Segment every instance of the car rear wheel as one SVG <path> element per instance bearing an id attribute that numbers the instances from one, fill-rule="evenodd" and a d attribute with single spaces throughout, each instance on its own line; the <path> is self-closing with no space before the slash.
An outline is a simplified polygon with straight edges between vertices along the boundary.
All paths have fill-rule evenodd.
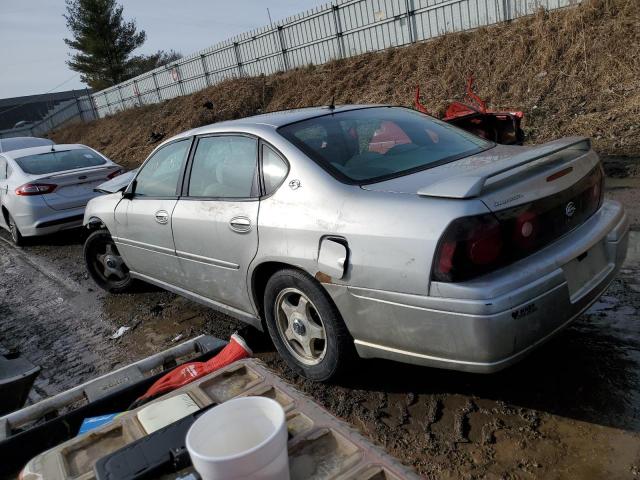
<path id="1" fill-rule="evenodd" d="M 328 295 L 316 281 L 302 272 L 291 269 L 277 271 L 267 282 L 264 298 L 266 324 L 270 335 L 279 353 L 293 371 L 309 379 L 316 381 L 326 381 L 336 377 L 345 371 L 356 357 L 353 341 L 337 309 Z"/>
<path id="2" fill-rule="evenodd" d="M 13 217 L 9 213 L 8 218 L 9 229 L 13 243 L 17 246 L 21 246 L 24 245 L 24 238 L 20 232 L 17 226 Z"/>
<path id="3" fill-rule="evenodd" d="M 95 282 L 102 288 L 111 293 L 124 293 L 130 291 L 134 282 L 130 275 L 129 270 L 119 253 L 117 248 L 109 232 L 105 230 L 98 230 L 89 235 L 84 245 L 84 253 L 85 263 L 89 273 Z"/>

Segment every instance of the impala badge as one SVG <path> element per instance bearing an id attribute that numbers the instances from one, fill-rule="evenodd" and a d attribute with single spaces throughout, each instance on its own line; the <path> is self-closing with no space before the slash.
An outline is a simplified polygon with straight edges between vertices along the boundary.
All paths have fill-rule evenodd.
<path id="1" fill-rule="evenodd" d="M 576 207 L 574 203 L 572 201 L 568 203 L 565 208 L 565 212 L 566 216 L 570 218 L 574 215 L 576 211 Z"/>

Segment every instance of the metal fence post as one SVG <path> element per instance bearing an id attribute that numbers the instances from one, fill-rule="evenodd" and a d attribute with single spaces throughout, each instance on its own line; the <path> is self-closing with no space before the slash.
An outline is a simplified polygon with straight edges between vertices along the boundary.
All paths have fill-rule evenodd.
<path id="1" fill-rule="evenodd" d="M 137 81 L 134 78 L 133 82 L 134 88 L 134 92 L 137 98 L 137 100 L 138 106 L 142 106 L 141 96 Z"/>
<path id="2" fill-rule="evenodd" d="M 502 0 L 503 14 L 503 21 L 507 22 L 508 21 L 512 19 L 511 11 L 511 7 L 510 0 Z"/>
<path id="3" fill-rule="evenodd" d="M 239 50 L 239 46 L 238 42 L 234 42 L 233 44 L 239 75 L 240 76 L 244 76 L 243 64 L 242 64 Z"/>
<path id="4" fill-rule="evenodd" d="M 413 6 L 413 0 L 405 0 L 406 13 L 407 19 L 407 26 L 409 37 L 410 43 L 415 43 L 416 41 L 415 24 L 414 26 L 415 18 L 415 12 Z"/>
<path id="5" fill-rule="evenodd" d="M 94 100 L 93 94 L 90 94 L 88 88 L 85 89 L 87 99 L 88 99 L 91 109 L 93 117 L 93 119 L 95 119 L 99 118 L 99 113 L 95 103 L 95 98 Z"/>
<path id="6" fill-rule="evenodd" d="M 177 64 L 174 68 L 177 73 L 178 77 L 178 80 L 177 80 L 180 93 L 181 96 L 184 96 L 185 94 L 183 82 L 181 72 L 178 65 Z"/>
<path id="7" fill-rule="evenodd" d="M 289 68 L 289 64 L 287 56 L 287 49 L 285 45 L 283 30 L 283 26 L 279 25 L 278 27 L 277 25 L 277 31 L 281 49 L 283 61 L 283 67 L 285 71 L 290 69 Z"/>
<path id="8" fill-rule="evenodd" d="M 211 85 L 210 83 L 209 74 L 205 58 L 206 56 L 203 54 L 201 54 L 200 57 L 204 75 L 205 81 L 205 83 L 207 87 Z"/>
<path id="9" fill-rule="evenodd" d="M 154 85 L 158 100 L 158 102 L 161 102 L 162 100 L 161 92 L 159 88 L 156 76 L 156 72 L 154 70 L 152 73 L 152 77 L 154 84 Z"/>
<path id="10" fill-rule="evenodd" d="M 336 4 L 331 6 L 333 12 L 333 16 L 336 33 L 336 39 L 338 44 L 339 58 L 342 59 L 346 57 L 346 53 L 344 45 L 343 33 L 340 19 L 339 14 L 339 5 Z"/>
<path id="11" fill-rule="evenodd" d="M 123 110 L 125 109 L 125 105 L 122 94 L 121 89 L 121 85 L 119 84 L 118 83 L 117 88 L 120 100 L 121 109 Z"/>
<path id="12" fill-rule="evenodd" d="M 85 121 L 83 113 L 79 99 L 76 96 L 75 101 L 76 105 L 79 115 L 81 121 L 83 122 Z"/>

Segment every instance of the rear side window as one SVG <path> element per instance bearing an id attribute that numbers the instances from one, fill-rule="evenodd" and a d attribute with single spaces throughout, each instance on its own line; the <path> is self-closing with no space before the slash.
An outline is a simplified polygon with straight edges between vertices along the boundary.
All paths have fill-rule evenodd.
<path id="1" fill-rule="evenodd" d="M 247 198 L 255 196 L 256 188 L 257 142 L 254 138 L 239 136 L 226 136 L 200 137 L 193 160 L 188 192 L 188 196 L 195 197 L 222 198 Z"/>
<path id="2" fill-rule="evenodd" d="M 263 144 L 262 149 L 262 166 L 265 190 L 265 194 L 268 195 L 272 194 L 282 183 L 288 174 L 288 165 L 273 149 L 268 146 Z"/>
<path id="3" fill-rule="evenodd" d="M 278 131 L 319 164 L 340 179 L 348 183 L 370 183 L 410 173 L 475 154 L 491 147 L 493 143 L 439 120 L 405 108 L 375 107 L 334 113 L 280 127 Z"/>
<path id="4" fill-rule="evenodd" d="M 8 176 L 7 168 L 7 163 L 5 159 L 0 158 L 0 180 L 5 180 Z"/>
<path id="5" fill-rule="evenodd" d="M 167 145 L 161 148 L 150 157 L 143 166 L 136 177 L 135 192 L 135 196 L 162 197 L 171 197 L 176 196 L 177 186 L 190 145 L 192 139 L 185 139 Z"/>
<path id="6" fill-rule="evenodd" d="M 95 152 L 89 149 L 73 149 L 75 150 L 56 151 L 16 158 L 15 160 L 18 165 L 25 173 L 30 174 L 39 175 L 90 167 L 106 164 L 106 160 Z"/>

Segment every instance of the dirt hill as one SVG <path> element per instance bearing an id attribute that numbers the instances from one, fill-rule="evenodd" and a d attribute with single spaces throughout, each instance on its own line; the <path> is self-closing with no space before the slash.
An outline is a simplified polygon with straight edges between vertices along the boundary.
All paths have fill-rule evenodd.
<path id="1" fill-rule="evenodd" d="M 411 106 L 416 85 L 421 85 L 424 102 L 435 113 L 441 112 L 449 100 L 461 98 L 467 77 L 474 73 L 478 92 L 495 108 L 517 108 L 525 111 L 525 128 L 530 142 L 540 142 L 566 135 L 585 135 L 593 138 L 595 148 L 603 154 L 638 156 L 640 151 L 640 11 L 638 0 L 585 0 L 580 6 L 553 12 L 541 11 L 534 16 L 472 32 L 451 34 L 429 42 L 267 76 L 232 79 L 196 93 L 157 104 L 132 109 L 86 124 L 74 124 L 51 133 L 51 138 L 60 143 L 84 143 L 100 150 L 129 169 L 139 165 L 159 141 L 152 138 L 152 132 L 163 134 L 164 138 L 193 127 L 267 111 L 329 103 L 334 94 L 336 103 L 387 103 Z M 213 111 L 203 107 L 207 101 L 213 102 Z"/>

